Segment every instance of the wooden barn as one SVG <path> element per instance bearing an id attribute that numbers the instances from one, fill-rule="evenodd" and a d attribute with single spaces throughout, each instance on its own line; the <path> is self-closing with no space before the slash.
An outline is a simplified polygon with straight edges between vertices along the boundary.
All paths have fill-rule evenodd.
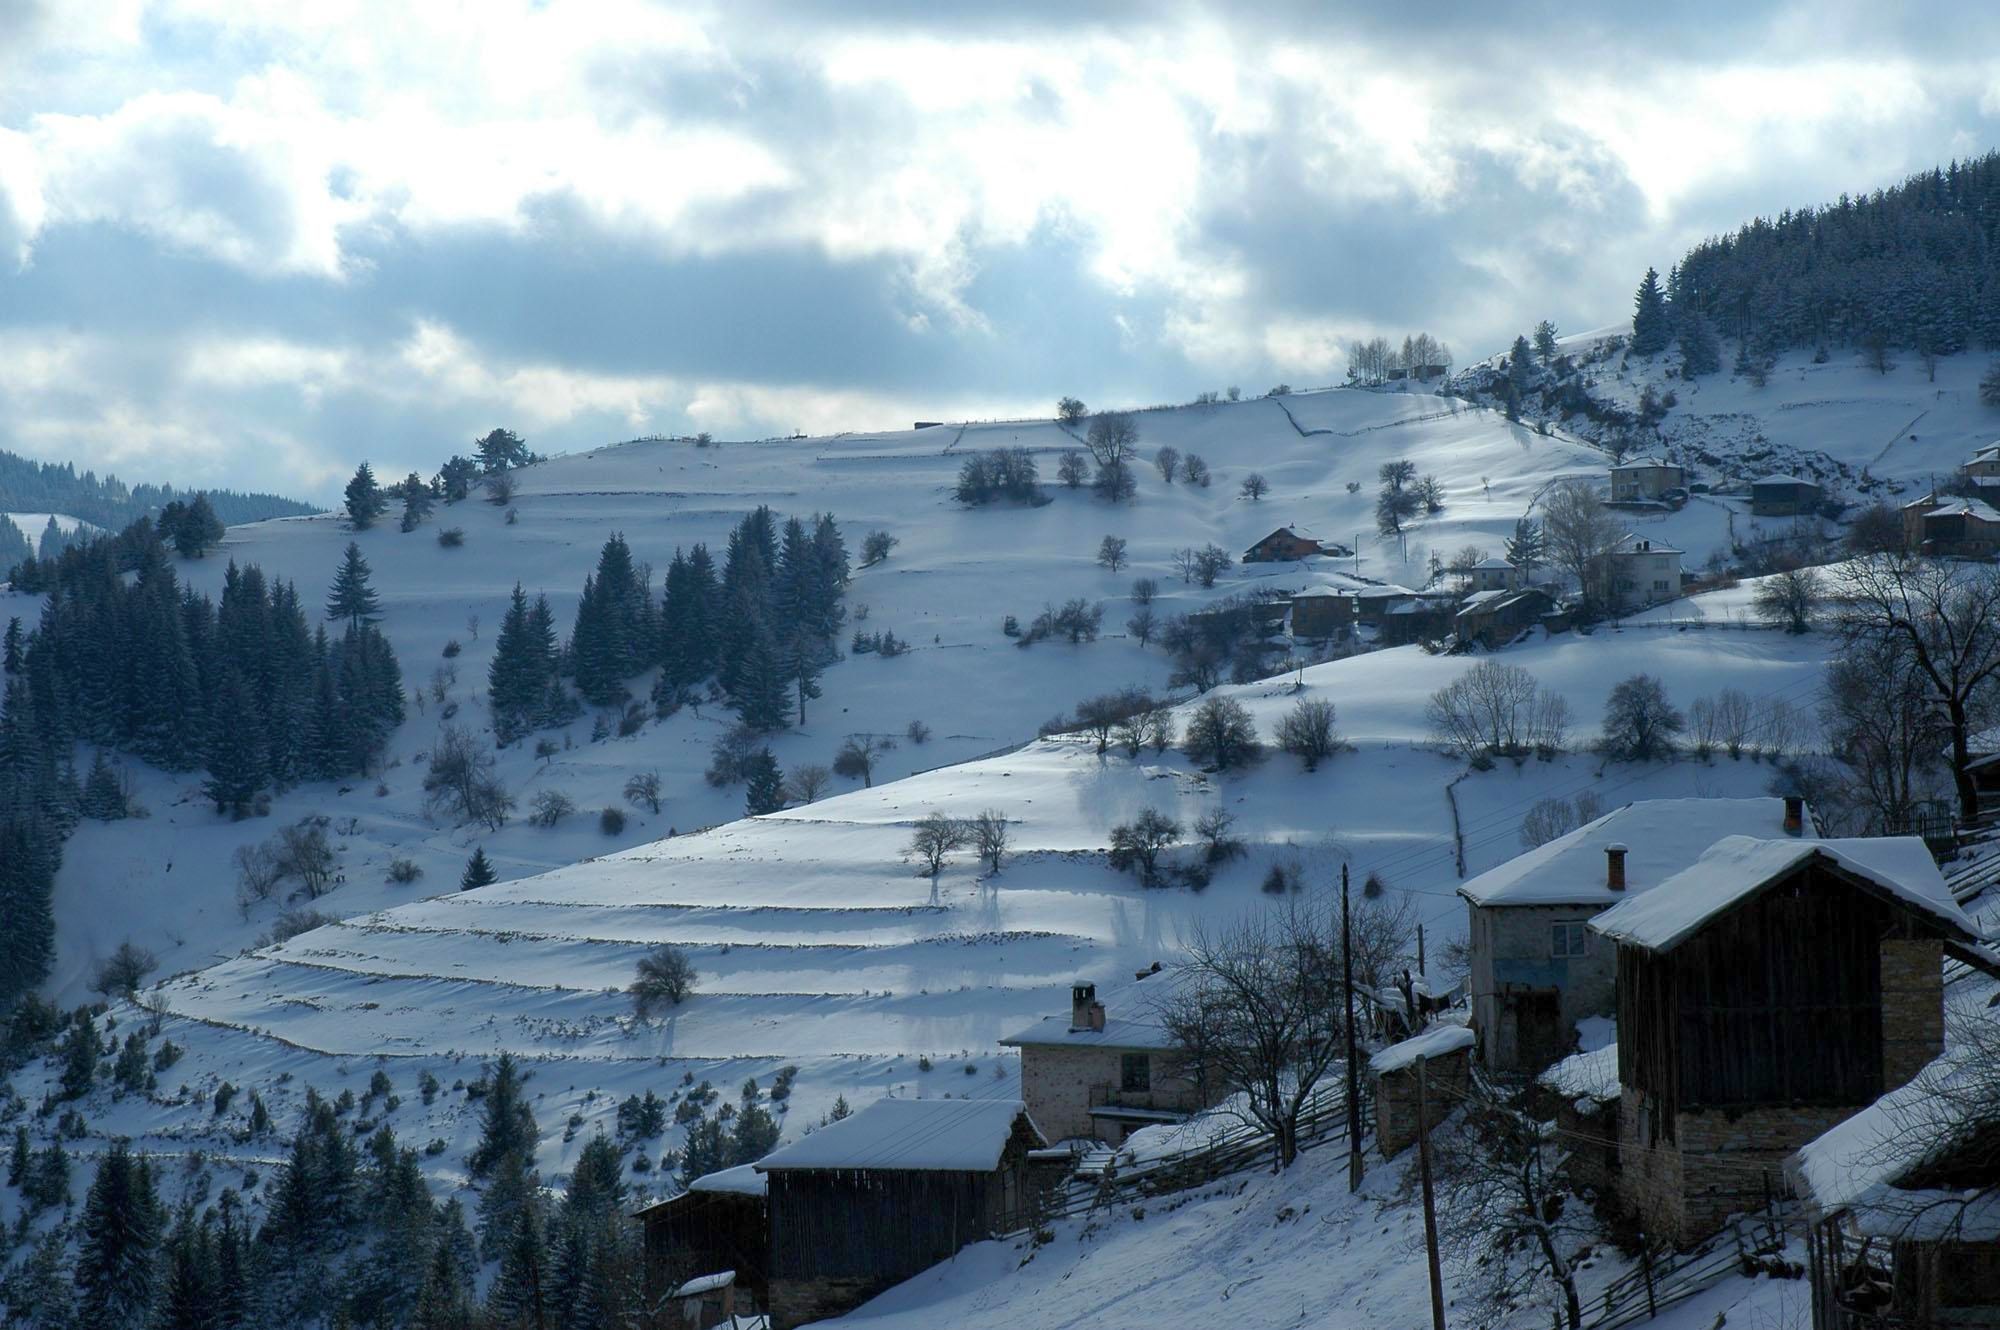
<path id="1" fill-rule="evenodd" d="M 1992 1121 L 1991 1091 L 1977 1088 L 1991 1070 L 1976 1064 L 1982 1049 L 1976 1045 L 1952 1051 L 1919 1078 L 1801 1149 L 1787 1167 L 1795 1194 L 1805 1202 L 1814 1330 L 1875 1330 L 1879 1327 L 1964 1327 L 2000 1325 L 2000 1122 Z"/>
<path id="2" fill-rule="evenodd" d="M 1300 593 L 1292 598 L 1290 627 L 1293 638 L 1307 640 L 1324 640 L 1346 635 L 1355 619 L 1354 600 L 1350 590 L 1330 588 L 1315 588 Z"/>
<path id="3" fill-rule="evenodd" d="M 1793 476 L 1774 474 L 1754 480 L 1750 487 L 1751 514 L 1758 516 L 1793 516 L 1810 514 L 1817 509 L 1823 493 L 1817 483 Z"/>
<path id="4" fill-rule="evenodd" d="M 1499 590 L 1475 592 L 1464 601 L 1454 618 L 1454 629 L 1462 641 L 1477 642 L 1488 649 L 1505 645 L 1526 629 L 1543 624 L 1556 609 L 1554 598 L 1537 587 L 1517 591 Z"/>
<path id="5" fill-rule="evenodd" d="M 843 1314 L 897 1283 L 1022 1220 L 1028 1207 L 1028 1154 L 1048 1144 L 1019 1100 L 885 1099 L 780 1149 L 753 1166 L 766 1177 L 769 1230 L 769 1308 L 772 1330 L 780 1330 Z"/>
<path id="6" fill-rule="evenodd" d="M 1911 837 L 1811 841 L 1730 836 L 1659 887 L 1593 918 L 1590 930 L 1616 944 L 1621 1198 L 1649 1232 L 1686 1246 L 1717 1230 L 1730 1214 L 1762 1206 L 1786 1156 L 1913 1077 L 1943 1049 L 1943 955 L 1970 957 L 1979 934 L 1948 891 L 1923 840 Z"/>
<path id="7" fill-rule="evenodd" d="M 1344 547 L 1325 542 L 1294 526 L 1284 526 L 1273 531 L 1249 547 L 1242 556 L 1243 563 L 1286 561 L 1294 561 L 1319 557 L 1324 554 L 1349 553 Z"/>
<path id="8" fill-rule="evenodd" d="M 637 1212 L 644 1231 L 649 1290 L 656 1299 L 674 1294 L 692 1281 L 731 1272 L 732 1303 L 740 1309 L 747 1300 L 760 1307 L 768 1305 L 768 1232 L 765 1177 L 749 1164 L 697 1178 L 687 1191 Z"/>

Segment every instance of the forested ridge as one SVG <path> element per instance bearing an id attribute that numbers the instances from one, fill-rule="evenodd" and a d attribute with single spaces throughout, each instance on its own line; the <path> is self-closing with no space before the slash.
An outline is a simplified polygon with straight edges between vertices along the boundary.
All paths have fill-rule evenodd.
<path id="1" fill-rule="evenodd" d="M 191 499 L 195 491 L 151 484 L 128 486 L 111 474 L 100 479 L 91 470 L 78 474 L 72 463 L 39 462 L 0 449 L 0 511 L 61 513 L 109 529 L 121 529 L 139 516 L 152 516 L 174 501 Z M 277 495 L 206 489 L 210 504 L 223 523 L 233 525 L 275 517 L 304 515 L 319 511 L 317 507 Z"/>

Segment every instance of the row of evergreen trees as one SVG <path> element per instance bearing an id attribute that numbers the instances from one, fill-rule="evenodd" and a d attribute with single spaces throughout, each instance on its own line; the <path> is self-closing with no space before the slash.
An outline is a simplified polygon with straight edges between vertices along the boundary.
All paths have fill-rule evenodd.
<path id="1" fill-rule="evenodd" d="M 267 581 L 259 568 L 229 566 L 219 603 L 180 584 L 155 524 L 143 518 L 121 533 L 66 551 L 57 562 L 40 622 L 31 632 L 11 620 L 4 637 L 4 692 L 0 692 L 0 912 L 11 924 L 0 944 L 0 1008 L 45 978 L 54 948 L 48 901 L 64 838 L 82 812 L 113 816 L 123 808 L 101 759 L 92 769 L 91 789 L 80 787 L 72 758 L 78 742 L 130 753 L 172 772 L 206 770 L 204 791 L 222 813 L 245 815 L 265 788 L 365 771 L 405 714 L 400 668 L 376 622 L 380 611 L 360 551 L 350 544 L 327 605 L 326 622 L 313 627 L 294 585 Z"/>
<path id="2" fill-rule="evenodd" d="M 1863 346 L 1911 348 L 1927 356 L 1953 354 L 1976 344 L 2000 351 L 2000 151 L 1914 176 L 1898 187 L 1752 221 L 1733 234 L 1697 244 L 1670 273 L 1662 289 L 1652 272 L 1640 291 L 1631 350 L 1639 354 L 1655 354 L 1679 336 L 1692 340 L 1698 361 L 1717 330 L 1765 353 L 1791 347 Z"/>
<path id="3" fill-rule="evenodd" d="M 751 729 L 762 732 L 786 727 L 795 708 L 802 723 L 806 702 L 819 696 L 819 673 L 838 655 L 835 645 L 845 621 L 842 599 L 851 568 L 844 541 L 832 515 L 788 519 L 780 529 L 769 507 L 758 507 L 731 532 L 720 572 L 705 545 L 675 551 L 657 601 L 651 592 L 652 569 L 636 561 L 622 534 L 607 539 L 594 573 L 586 580 L 567 644 L 557 647 L 552 613 L 544 597 L 530 602 L 518 586 L 500 628 L 488 677 L 490 708 L 499 742 L 509 743 L 537 727 L 562 723 L 576 714 L 561 680 L 569 678 L 584 701 L 604 707 L 626 701 L 629 681 L 657 666 L 661 671 L 651 698 L 662 715 L 700 697 L 698 690 L 712 681 Z"/>
<path id="4" fill-rule="evenodd" d="M 635 1323 L 647 1301 L 642 1245 L 623 1215 L 626 1194 L 620 1150 L 601 1134 L 586 1145 L 560 1198 L 543 1188 L 532 1167 L 539 1131 L 514 1062 L 504 1056 L 484 1090 L 483 1136 L 469 1163 L 484 1187 L 474 1225 L 457 1199 L 433 1202 L 414 1148 L 401 1145 L 387 1125 L 359 1144 L 340 1108 L 309 1090 L 303 1118 L 267 1195 L 263 1224 L 254 1229 L 233 1189 L 199 1214 L 191 1203 L 169 1213 L 150 1163 L 118 1143 L 106 1154 L 76 1218 L 48 1233 L 0 1282 L 9 1325 L 139 1327 L 173 1330 L 328 1324 L 437 1330 L 526 1325 L 573 1330 Z M 482 1265 L 498 1265 L 482 1306 L 475 1285 Z M 29 1164 L 14 1181 L 26 1191 L 46 1169 Z"/>
<path id="5" fill-rule="evenodd" d="M 175 502 L 189 502 L 194 496 L 170 486 L 143 484 L 129 487 L 112 475 L 101 479 L 88 469 L 79 475 L 73 463 L 38 462 L 0 449 L 0 511 L 62 513 L 107 530 L 119 530 L 141 516 L 154 516 Z M 214 511 L 225 524 L 240 524 L 274 517 L 305 515 L 318 511 L 315 507 L 275 495 L 214 489 L 205 492 Z"/>

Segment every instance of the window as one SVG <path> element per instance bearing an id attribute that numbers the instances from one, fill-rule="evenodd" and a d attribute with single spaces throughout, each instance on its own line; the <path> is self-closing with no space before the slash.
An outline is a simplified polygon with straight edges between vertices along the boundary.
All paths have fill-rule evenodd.
<path id="1" fill-rule="evenodd" d="M 1150 1054 L 1142 1053 L 1124 1053 L 1121 1058 L 1121 1091 L 1128 1093 L 1142 1093 L 1150 1091 Z"/>
<path id="2" fill-rule="evenodd" d="M 1565 922 L 1552 925 L 1552 956 L 1556 958 L 1576 958 L 1585 956 L 1587 951 L 1586 928 L 1584 922 Z"/>
<path id="3" fill-rule="evenodd" d="M 1670 590 L 1669 580 L 1663 579 L 1656 579 L 1653 584 L 1653 590 L 1657 592 L 1665 592 Z"/>

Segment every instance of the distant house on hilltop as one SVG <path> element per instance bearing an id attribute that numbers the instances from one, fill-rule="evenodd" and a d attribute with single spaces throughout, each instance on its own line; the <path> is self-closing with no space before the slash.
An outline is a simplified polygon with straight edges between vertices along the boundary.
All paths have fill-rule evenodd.
<path id="1" fill-rule="evenodd" d="M 1667 490 L 1686 488 L 1686 475 L 1684 467 L 1651 456 L 1616 464 L 1610 469 L 1611 499 L 1614 503 L 1659 500 Z"/>
<path id="2" fill-rule="evenodd" d="M 1468 901 L 1471 1018 L 1483 1063 L 1496 1070 L 1536 1070 L 1567 1054 L 1575 1043 L 1577 1023 L 1585 1017 L 1611 1014 L 1616 1004 L 1613 948 L 1587 931 L 1587 921 L 1606 909 L 1650 891 L 1693 862 L 1715 841 L 1731 834 L 1804 835 L 1806 814 L 1802 799 L 1748 798 L 1646 800 L 1626 805 L 1464 882 L 1457 893 Z"/>
<path id="3" fill-rule="evenodd" d="M 1339 557 L 1351 555 L 1352 551 L 1342 545 L 1321 540 L 1293 525 L 1278 528 L 1249 547 L 1242 556 L 1243 563 L 1293 561 L 1318 557 L 1324 555 Z"/>
<path id="4" fill-rule="evenodd" d="M 1730 836 L 1654 889 L 1593 918 L 1589 930 L 1617 948 L 1617 1031 L 1620 1087 L 1619 1192 L 1645 1229 L 1684 1247 L 1714 1232 L 1730 1214 L 1764 1205 L 1786 1156 L 1914 1076 L 1943 1050 L 1943 956 L 1992 964 L 1973 950 L 1980 935 L 1952 898 L 1923 840 L 1911 837 L 1814 841 Z"/>
<path id="5" fill-rule="evenodd" d="M 1792 516 L 1809 514 L 1816 509 L 1822 498 L 1822 489 L 1817 483 L 1786 474 L 1773 474 L 1754 480 L 1750 487 L 1751 512 L 1758 516 Z"/>
<path id="6" fill-rule="evenodd" d="M 1030 1115 L 1055 1140 L 1082 1138 L 1118 1142 L 1140 1127 L 1181 1120 L 1211 1103 L 1208 1093 L 1184 1068 L 1180 1047 L 1157 1020 L 1152 998 L 1173 981 L 1155 971 L 1111 994 L 1119 1010 L 1111 1015 L 1090 982 L 1072 987 L 1072 1011 L 1067 1017 L 1051 1016 L 999 1042 L 1021 1050 L 1023 1097 Z"/>
<path id="7" fill-rule="evenodd" d="M 768 1184 L 770 1326 L 782 1330 L 843 1314 L 888 1288 L 1021 1220 L 1028 1210 L 1027 1156 L 1047 1143 L 1020 1100 L 884 1100 L 817 1130 L 754 1164 Z"/>

